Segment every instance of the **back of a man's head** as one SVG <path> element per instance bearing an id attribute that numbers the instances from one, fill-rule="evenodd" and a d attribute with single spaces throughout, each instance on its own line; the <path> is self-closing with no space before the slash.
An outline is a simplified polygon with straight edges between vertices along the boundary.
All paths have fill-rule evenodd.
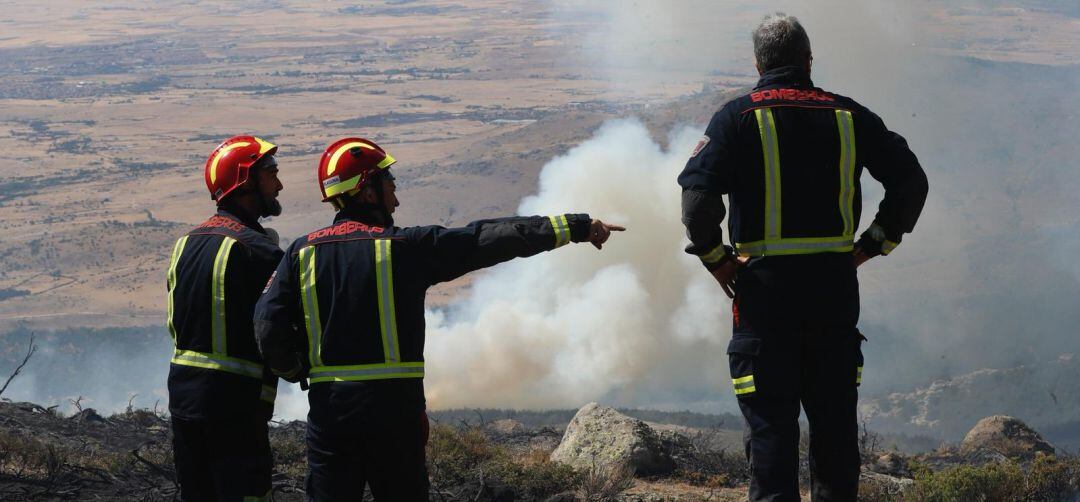
<path id="1" fill-rule="evenodd" d="M 780 12 L 766 16 L 753 33 L 753 38 L 755 58 L 760 71 L 765 71 L 784 66 L 805 66 L 811 53 L 809 37 L 797 18 Z"/>

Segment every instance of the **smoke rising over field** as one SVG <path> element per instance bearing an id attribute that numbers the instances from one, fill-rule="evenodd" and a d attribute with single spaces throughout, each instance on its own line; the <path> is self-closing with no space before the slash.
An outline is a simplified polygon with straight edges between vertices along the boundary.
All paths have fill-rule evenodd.
<path id="1" fill-rule="evenodd" d="M 661 150 L 640 123 L 630 121 L 607 124 L 594 137 L 549 163 L 541 174 L 538 194 L 521 202 L 520 214 L 554 214 L 580 211 L 628 227 L 630 231 L 614 235 L 602 252 L 584 244 L 509 263 L 478 279 L 467 301 L 446 311 L 431 311 L 428 325 L 429 399 L 434 407 L 472 406 L 571 407 L 595 399 L 623 404 L 685 403 L 713 399 L 726 373 L 715 355 L 721 352 L 728 315 L 719 293 L 694 257 L 683 254 L 677 192 L 670 187 L 700 132 L 686 128 L 673 135 L 670 150 Z"/>

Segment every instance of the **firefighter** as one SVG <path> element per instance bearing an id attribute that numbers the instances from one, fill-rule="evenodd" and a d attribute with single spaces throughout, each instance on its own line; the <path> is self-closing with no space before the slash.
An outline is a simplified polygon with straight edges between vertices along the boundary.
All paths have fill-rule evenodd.
<path id="1" fill-rule="evenodd" d="M 754 51 L 760 79 L 753 91 L 729 101 L 715 114 L 678 179 L 682 191 L 682 218 L 691 242 L 686 251 L 699 257 L 733 302 L 733 335 L 727 350 L 734 392 L 749 430 L 746 452 L 751 469 L 750 500 L 797 501 L 800 403 L 809 423 L 809 462 L 812 500 L 856 500 L 860 465 L 856 417 L 857 392 L 862 370 L 861 336 L 856 327 L 860 307 L 856 267 L 872 257 L 888 255 L 915 226 L 928 191 L 927 177 L 903 137 L 887 129 L 879 117 L 853 100 L 815 87 L 810 80 L 812 57 L 808 35 L 796 18 L 779 13 L 766 17 L 753 33 Z M 864 168 L 884 186 L 885 194 L 871 225 L 855 239 L 861 213 L 860 176 Z M 727 212 L 721 196 L 726 194 L 731 208 L 727 223 L 733 248 L 724 245 L 720 224 Z"/>
<path id="2" fill-rule="evenodd" d="M 272 458 L 268 438 L 268 424 L 276 395 L 277 377 L 264 365 L 254 338 L 252 316 L 256 300 L 283 254 L 275 234 L 259 225 L 258 218 L 282 213 L 277 197 L 283 187 L 277 176 L 276 146 L 255 136 L 235 136 L 218 145 L 205 163 L 205 181 L 218 212 L 179 240 L 174 245 L 167 275 L 168 297 L 167 326 L 175 344 L 168 380 L 169 408 L 172 417 L 174 456 L 183 501 L 258 501 L 270 499 Z"/>
<path id="3" fill-rule="evenodd" d="M 612 232 L 624 229 L 580 214 L 503 218 L 475 222 L 457 229 L 436 226 L 396 227 L 392 216 L 399 203 L 391 168 L 396 159 L 374 143 L 362 138 L 345 138 L 330 145 L 321 158 L 316 175 L 325 201 L 338 210 L 333 223 L 292 242 L 257 306 L 255 315 L 256 337 L 265 359 L 275 373 L 289 381 L 310 380 L 307 440 L 309 471 L 305 489 L 311 501 L 359 500 L 367 483 L 376 500 L 407 501 L 428 500 L 428 480 L 424 457 L 428 426 L 423 388 L 425 327 L 424 302 L 428 287 L 518 257 L 527 257 L 574 242 L 589 242 L 599 249 Z"/>

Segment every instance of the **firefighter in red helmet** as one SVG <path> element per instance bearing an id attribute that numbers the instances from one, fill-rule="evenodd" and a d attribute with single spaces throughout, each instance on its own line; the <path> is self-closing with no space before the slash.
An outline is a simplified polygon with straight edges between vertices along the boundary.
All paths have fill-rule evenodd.
<path id="1" fill-rule="evenodd" d="M 256 346 L 251 319 L 256 300 L 282 255 L 275 233 L 261 226 L 258 218 L 279 215 L 282 209 L 276 198 L 283 187 L 277 176 L 276 146 L 255 136 L 235 136 L 218 145 L 205 163 L 205 180 L 212 199 L 217 205 L 217 213 L 178 240 L 173 248 L 167 275 L 168 298 L 167 325 L 175 346 L 168 379 L 169 407 L 172 418 L 175 463 L 183 501 L 239 501 L 270 500 L 272 458 L 268 438 L 268 423 L 276 394 L 277 377 L 265 366 Z"/>
<path id="2" fill-rule="evenodd" d="M 316 174 L 325 200 L 338 210 L 333 224 L 293 241 L 255 310 L 256 337 L 266 361 L 276 374 L 290 381 L 310 379 L 307 443 L 309 468 L 306 490 L 310 501 L 359 500 L 367 483 L 377 500 L 428 501 L 428 483 L 424 451 L 427 435 L 424 390 L 424 297 L 428 287 L 518 257 L 527 257 L 574 242 L 590 242 L 599 249 L 612 232 L 624 229 L 580 214 L 499 218 L 475 222 L 457 229 L 435 226 L 395 227 L 392 216 L 398 204 L 395 181 L 389 170 L 396 160 L 376 144 L 361 138 L 346 138 L 331 144 L 322 157 Z"/>

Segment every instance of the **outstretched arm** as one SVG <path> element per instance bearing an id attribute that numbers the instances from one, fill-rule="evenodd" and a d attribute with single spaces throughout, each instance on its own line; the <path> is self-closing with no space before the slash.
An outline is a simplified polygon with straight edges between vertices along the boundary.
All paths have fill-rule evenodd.
<path id="1" fill-rule="evenodd" d="M 586 214 L 566 214 L 554 216 L 513 217 L 478 221 L 461 228 L 425 227 L 408 228 L 408 238 L 426 251 L 431 284 L 452 280 L 472 271 L 492 266 L 514 258 L 531 256 L 541 252 L 551 250 L 572 242 L 589 242 L 600 249 L 612 231 L 623 231 L 623 227 L 606 224 L 598 220 L 593 220 Z"/>

